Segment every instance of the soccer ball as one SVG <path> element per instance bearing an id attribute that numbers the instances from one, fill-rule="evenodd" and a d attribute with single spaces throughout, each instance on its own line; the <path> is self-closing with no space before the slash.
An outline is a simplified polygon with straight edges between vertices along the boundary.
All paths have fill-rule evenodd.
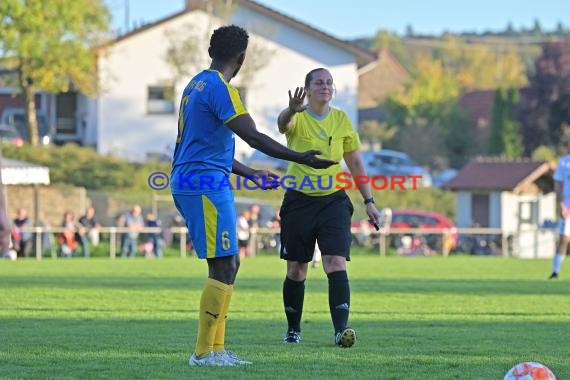
<path id="1" fill-rule="evenodd" d="M 534 362 L 524 362 L 518 364 L 509 370 L 507 374 L 505 375 L 504 380 L 556 380 L 556 378 L 550 369 L 540 363 Z"/>

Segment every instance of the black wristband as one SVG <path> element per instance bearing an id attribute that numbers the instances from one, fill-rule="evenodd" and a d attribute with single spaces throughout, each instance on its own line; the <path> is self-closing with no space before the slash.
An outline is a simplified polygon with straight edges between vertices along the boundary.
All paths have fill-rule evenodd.
<path id="1" fill-rule="evenodd" d="M 368 198 L 364 200 L 364 204 L 366 205 L 370 203 L 375 203 L 374 198 L 370 197 L 372 198 Z"/>

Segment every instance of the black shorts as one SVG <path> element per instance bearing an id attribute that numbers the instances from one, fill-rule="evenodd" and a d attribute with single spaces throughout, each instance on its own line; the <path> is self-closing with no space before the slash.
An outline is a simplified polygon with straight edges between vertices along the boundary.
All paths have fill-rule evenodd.
<path id="1" fill-rule="evenodd" d="M 287 190 L 280 210 L 281 222 L 281 248 L 280 257 L 286 261 L 311 262 L 317 241 L 322 255 L 334 255 L 344 257 L 350 261 L 349 253 L 352 238 L 350 229 L 353 210 L 353 206 L 349 198 L 343 190 L 324 196 L 309 196 L 293 190 Z"/>

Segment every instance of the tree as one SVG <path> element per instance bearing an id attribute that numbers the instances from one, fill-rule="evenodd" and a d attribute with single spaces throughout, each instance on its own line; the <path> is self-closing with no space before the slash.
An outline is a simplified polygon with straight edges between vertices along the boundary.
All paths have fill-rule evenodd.
<path id="1" fill-rule="evenodd" d="M 182 28 L 186 32 L 183 34 L 176 30 L 167 29 L 164 33 L 167 45 L 167 49 L 164 59 L 170 67 L 173 73 L 173 83 L 177 83 L 181 80 L 191 78 L 200 69 L 207 65 L 208 59 L 206 52 L 208 45 L 208 40 L 209 36 L 199 32 L 195 26 L 189 23 Z"/>
<path id="2" fill-rule="evenodd" d="M 542 27 L 539 20 L 538 19 L 534 19 L 533 27 L 531 31 L 532 34 L 537 35 L 541 35 L 542 33 Z"/>
<path id="3" fill-rule="evenodd" d="M 378 52 L 384 49 L 389 50 L 398 60 L 403 62 L 407 61 L 406 53 L 401 38 L 397 34 L 384 30 L 379 30 L 375 36 L 373 41 L 372 46 L 373 51 Z"/>
<path id="4" fill-rule="evenodd" d="M 389 97 L 386 104 L 389 116 L 388 124 L 397 127 L 398 132 L 394 140 L 394 146 L 407 152 L 422 164 L 426 164 L 439 169 L 451 165 L 457 168 L 469 157 L 472 142 L 470 138 L 469 127 L 463 115 L 459 112 L 456 101 L 460 93 L 459 83 L 454 76 L 445 71 L 443 62 L 425 55 L 418 57 L 415 67 L 415 77 L 401 92 Z M 421 135 L 421 143 L 417 140 Z"/>
<path id="5" fill-rule="evenodd" d="M 397 128 L 386 123 L 381 123 L 375 120 L 366 120 L 361 122 L 358 129 L 360 137 L 363 142 L 367 142 L 371 145 L 380 144 L 382 147 L 382 144 L 393 139 L 397 132 Z"/>
<path id="6" fill-rule="evenodd" d="M 546 146 L 542 145 L 538 147 L 532 152 L 531 158 L 535 161 L 555 161 L 557 157 L 556 158 L 556 153 L 550 148 Z"/>
<path id="7" fill-rule="evenodd" d="M 238 7 L 234 4 L 228 1 L 223 2 L 205 2 L 205 10 L 208 14 L 210 24 L 205 33 L 191 24 L 185 25 L 183 29 L 185 33 L 181 34 L 178 30 L 166 30 L 165 35 L 168 44 L 165 59 L 173 72 L 173 84 L 180 80 L 190 78 L 200 70 L 208 65 L 210 61 L 207 51 L 211 32 L 214 28 L 214 23 L 228 23 Z M 263 69 L 274 55 L 274 51 L 250 34 L 245 61 L 236 80 L 237 83 L 249 84 L 258 70 Z"/>
<path id="8" fill-rule="evenodd" d="M 38 145 L 38 134 L 36 116 L 35 94 L 41 90 L 55 93 L 68 91 L 71 87 L 89 95 L 95 95 L 98 91 L 97 60 L 97 49 L 109 36 L 110 11 L 102 0 L 2 0 L 0 4 L 0 51 L 7 69 L 17 71 L 18 84 L 26 104 L 26 115 L 31 145 Z"/>
<path id="9" fill-rule="evenodd" d="M 489 153 L 497 155 L 503 155 L 509 159 L 520 158 L 524 151 L 522 141 L 519 130 L 519 124 L 514 118 L 514 114 L 515 108 L 519 100 L 518 90 L 511 88 L 509 89 L 499 88 L 495 96 L 492 119 L 491 130 L 491 136 L 489 142 Z"/>
<path id="10" fill-rule="evenodd" d="M 257 72 L 267 65 L 274 55 L 275 51 L 259 40 L 254 36 L 250 36 L 245 61 L 236 79 L 244 87 L 252 82 Z"/>
<path id="11" fill-rule="evenodd" d="M 467 44 L 457 37 L 448 37 L 443 45 L 434 52 L 435 58 L 441 60 L 445 72 L 456 79 L 461 90 L 470 90 L 483 88 L 512 87 L 521 87 L 527 84 L 525 65 L 520 55 L 514 47 L 498 45 L 492 48 L 483 44 Z"/>
<path id="12" fill-rule="evenodd" d="M 421 55 L 416 59 L 414 71 L 416 73 L 413 80 L 405 86 L 404 90 L 391 96 L 387 102 L 390 108 L 391 113 L 391 118 L 397 123 L 402 123 L 406 118 L 413 119 L 421 124 L 422 119 L 430 122 L 438 120 L 445 115 L 448 107 L 460 94 L 460 89 L 458 83 L 452 76 L 445 72 L 443 64 L 440 60 L 436 60 L 426 55 Z"/>
<path id="13" fill-rule="evenodd" d="M 504 33 L 507 36 L 512 36 L 516 35 L 516 32 L 512 23 L 512 22 L 509 21 L 505 30 Z"/>
<path id="14" fill-rule="evenodd" d="M 415 36 L 415 33 L 412 25 L 407 23 L 405 31 L 405 36 L 409 38 L 411 38 Z"/>
<path id="15" fill-rule="evenodd" d="M 502 130 L 502 135 L 504 155 L 508 159 L 520 158 L 524 152 L 524 148 L 520 132 L 520 125 L 514 117 L 514 110 L 519 101 L 519 91 L 513 88 L 509 88 L 506 93 L 505 103 L 506 113 Z"/>
<path id="16" fill-rule="evenodd" d="M 524 145 L 526 154 L 533 152 L 538 146 L 543 145 L 552 147 L 559 153 L 568 152 L 570 146 L 563 129 L 570 124 L 570 39 L 544 44 L 541 56 L 536 60 L 534 73 L 530 76 L 530 86 L 524 91 L 517 119 L 521 122 Z"/>

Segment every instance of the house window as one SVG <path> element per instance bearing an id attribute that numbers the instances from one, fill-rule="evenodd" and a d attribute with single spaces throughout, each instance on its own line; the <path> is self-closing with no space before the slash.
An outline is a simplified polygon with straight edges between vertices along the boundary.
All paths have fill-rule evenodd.
<path id="1" fill-rule="evenodd" d="M 170 114 L 174 113 L 175 109 L 174 100 L 174 86 L 148 86 L 147 109 L 147 114 Z"/>
<path id="2" fill-rule="evenodd" d="M 528 202 L 519 202 L 519 223 L 524 224 L 522 223 L 529 224 L 538 224 L 538 203 L 535 201 L 530 201 Z"/>

